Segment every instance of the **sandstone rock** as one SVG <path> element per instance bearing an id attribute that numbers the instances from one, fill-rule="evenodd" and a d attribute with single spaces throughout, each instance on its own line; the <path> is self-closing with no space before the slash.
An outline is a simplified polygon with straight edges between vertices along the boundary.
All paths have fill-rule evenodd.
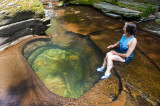
<path id="1" fill-rule="evenodd" d="M 110 78 L 103 80 L 101 80 L 92 88 L 85 94 L 80 98 L 77 101 L 78 103 L 81 102 L 84 104 L 91 105 L 101 105 L 113 102 L 117 96 L 118 96 L 119 92 L 118 90 L 120 89 L 119 86 L 119 81 L 115 76 L 111 76 Z"/>

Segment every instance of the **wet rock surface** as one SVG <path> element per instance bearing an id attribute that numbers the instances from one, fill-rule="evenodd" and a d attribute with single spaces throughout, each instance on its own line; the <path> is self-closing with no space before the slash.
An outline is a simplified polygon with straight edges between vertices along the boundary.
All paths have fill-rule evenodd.
<path id="1" fill-rule="evenodd" d="M 159 97 L 157 94 L 160 90 L 158 90 L 159 89 L 159 84 L 158 85 L 157 80 L 160 80 L 159 74 L 159 68 L 156 66 L 151 62 L 147 59 L 153 59 L 152 61 L 156 63 L 154 64 L 159 64 L 159 59 L 158 54 L 160 53 L 158 49 L 155 49 L 159 47 L 159 41 L 154 40 L 154 43 L 152 37 L 148 37 L 151 39 L 148 41 L 152 41 L 153 42 L 153 46 L 151 43 L 150 45 L 146 43 L 142 39 L 146 38 L 144 35 L 148 34 L 140 31 L 138 31 L 137 34 L 138 43 L 137 48 L 135 51 L 135 56 L 133 62 L 130 63 L 125 65 L 122 62 L 121 66 L 120 63 L 116 68 L 121 77 L 121 78 L 125 78 L 125 81 L 129 80 L 132 81 L 128 83 L 130 83 L 137 87 L 147 94 L 151 96 L 152 95 L 151 99 L 152 98 L 153 99 L 154 97 L 155 101 L 157 101 Z M 119 35 L 119 39 L 122 33 L 122 30 L 118 30 L 112 31 L 112 35 L 110 30 L 107 31 L 104 31 L 104 32 L 100 34 L 95 36 L 91 34 L 91 38 L 105 53 L 107 50 L 108 49 L 104 46 L 102 45 L 107 45 L 115 43 L 113 39 L 118 40 L 118 37 L 115 35 Z M 152 88 L 154 92 L 152 92 L 152 94 L 150 94 L 152 90 L 151 90 Z M 110 44 L 106 44 L 107 41 Z M 149 48 L 152 51 L 148 51 Z M 138 81 L 143 81 L 143 83 L 141 82 Z M 153 82 L 155 83 L 153 86 Z M 157 90 L 154 89 L 157 88 L 158 88 Z M 107 37 L 110 36 L 111 38 Z M 144 56 L 147 55 L 148 57 Z M 143 52 L 143 53 L 141 52 L 142 50 Z M 157 60 L 158 58 L 158 62 Z M 124 76 L 121 76 L 122 75 Z M 142 75 L 144 76 L 141 76 Z M 140 85 L 141 84 L 143 85 Z M 147 87 L 144 87 L 145 86 Z M 133 94 L 134 96 L 134 93 Z"/>
<path id="2" fill-rule="evenodd" d="M 110 79 L 101 80 L 93 87 L 86 93 L 77 100 L 77 101 L 83 103 L 81 104 L 97 105 L 101 105 L 99 104 L 103 105 L 114 102 L 117 98 L 118 95 L 120 94 L 119 89 L 120 89 L 119 87 L 120 83 L 118 79 L 118 77 L 117 79 L 114 75 L 109 78 Z"/>
<path id="3" fill-rule="evenodd" d="M 113 75 L 109 78 L 104 80 L 99 81 L 96 85 L 80 98 L 76 99 L 70 99 L 61 97 L 54 94 L 49 91 L 42 83 L 31 69 L 21 53 L 21 49 L 23 45 L 31 39 L 29 39 L 24 42 L 6 50 L 6 51 L 0 53 L 0 62 L 1 67 L 0 74 L 2 79 L 0 83 L 2 85 L 0 90 L 4 92 L 0 96 L 2 106 L 3 105 L 9 105 L 13 104 L 18 105 L 109 105 L 122 106 L 135 105 L 133 106 L 142 105 L 155 105 L 158 101 L 160 97 L 160 86 L 159 82 L 160 78 L 160 72 L 158 68 L 147 58 L 145 54 L 141 52 L 147 50 L 154 49 L 156 53 L 154 55 L 149 55 L 147 56 L 154 59 L 158 58 L 155 63 L 158 63 L 160 59 L 157 55 L 159 54 L 159 45 L 154 48 L 147 43 L 142 44 L 144 42 L 141 35 L 145 35 L 149 33 L 141 31 L 137 32 L 138 45 L 135 51 L 135 56 L 134 60 L 130 63 L 115 63 L 115 66 L 112 71 Z M 121 37 L 123 33 L 122 29 L 124 22 L 120 20 L 115 20 L 110 18 L 106 18 L 100 13 L 96 11 L 93 12 L 95 18 L 93 18 L 93 14 L 90 18 L 90 13 L 92 14 L 92 8 L 87 14 L 85 9 L 76 9 L 69 7 L 65 7 L 71 10 L 68 12 L 64 9 L 57 10 L 58 15 L 56 19 L 63 22 L 57 24 L 68 30 L 77 33 L 88 36 L 105 54 L 108 50 L 106 45 L 112 44 L 118 41 Z M 64 13 L 69 14 L 68 19 L 64 18 Z M 146 38 L 144 39 L 149 39 L 149 42 L 153 40 L 155 42 L 154 38 Z M 81 15 L 82 16 L 81 21 L 77 21 Z M 146 49 L 141 49 L 145 46 L 149 47 Z M 86 14 L 84 17 L 81 13 Z M 77 16 L 72 16 L 76 13 Z M 9 65 L 8 63 L 14 63 Z M 71 15 L 72 17 L 71 20 L 70 19 Z M 100 25 L 100 27 L 96 27 Z M 156 43 L 153 45 L 157 45 Z M 156 58 L 153 57 L 156 56 Z"/>
<path id="4" fill-rule="evenodd" d="M 0 93 L 1 91 L 0 98 L 0 105 L 45 105 L 62 105 L 66 104 L 71 105 L 75 104 L 73 101 L 73 100 L 63 98 L 52 93 L 47 89 L 32 70 L 28 63 L 27 63 L 25 59 L 22 55 L 22 49 L 24 45 L 25 44 L 29 41 L 40 38 L 44 38 L 48 39 L 45 37 L 39 37 L 33 36 L 35 37 L 31 37 L 16 45 L 0 53 L 0 66 L 2 67 L 0 70 L 1 76 L 0 78 L 2 78 L 0 82 L 1 86 L 0 87 Z M 8 63 L 12 63 L 13 64 L 8 64 Z"/>
<path id="5" fill-rule="evenodd" d="M 160 90 L 159 83 L 158 83 L 160 79 L 159 73 L 159 69 L 156 64 L 159 64 L 159 60 L 158 54 L 160 53 L 158 49 L 159 45 L 159 38 L 154 38 L 153 34 L 144 32 L 139 29 L 141 27 L 138 27 L 138 31 L 136 35 L 137 35 L 138 43 L 137 47 L 135 51 L 135 57 L 134 61 L 125 65 L 123 64 L 124 63 L 120 64 L 115 63 L 115 66 L 118 73 L 122 79 L 123 87 L 124 90 L 131 99 L 128 99 L 130 100 L 126 102 L 126 104 L 139 105 L 143 104 L 143 103 L 147 105 L 153 105 L 158 103 L 159 94 Z M 102 27 L 99 27 L 98 31 L 88 30 L 88 26 L 86 29 L 83 27 L 85 34 L 83 33 L 82 32 L 80 34 L 88 35 L 89 34 L 91 40 L 105 53 L 109 51 L 106 47 L 106 46 L 114 43 L 120 39 L 123 33 L 122 29 L 123 25 L 123 22 L 119 21 L 119 23 L 115 23 L 114 24 L 112 20 L 107 22 L 112 22 L 111 24 L 106 24 L 107 18 L 103 18 L 106 20 L 102 23 L 98 22 L 100 26 L 105 26 L 104 29 Z M 78 23 L 70 21 L 70 22 L 74 23 L 68 28 L 72 28 L 68 30 L 77 33 L 81 31 L 77 30 L 77 29 L 81 28 L 81 23 Z M 136 88 L 142 92 L 136 91 L 132 91 L 133 89 L 129 87 L 126 83 L 127 82 L 132 85 Z M 64 21 L 64 25 L 63 23 L 64 28 L 68 29 L 67 24 L 68 26 L 68 21 L 66 20 L 67 22 Z M 85 21 L 89 22 L 90 18 L 88 17 L 84 19 L 86 20 Z M 59 15 L 58 18 L 59 19 L 62 15 Z M 95 21 L 99 19 L 96 19 L 93 23 L 99 21 Z M 87 25 L 92 25 L 92 21 L 91 23 Z M 125 87 L 126 85 L 129 89 L 129 90 Z M 76 12 L 78 10 L 72 10 Z M 138 24 L 139 26 L 144 24 Z M 148 101 L 151 99 L 152 102 Z M 76 19 L 77 18 L 73 18 L 73 20 Z M 152 62 L 149 60 L 152 59 Z M 73 24 L 73 28 L 70 27 L 72 27 Z M 144 94 L 144 95 L 141 94 L 145 93 Z M 146 96 L 147 98 L 144 97 Z M 147 99 L 150 98 L 149 100 Z"/>
<path id="6" fill-rule="evenodd" d="M 60 9 L 55 11 L 55 15 L 57 12 L 58 16 L 56 16 L 58 21 L 60 21 L 59 25 L 61 25 L 65 29 L 69 31 L 71 31 L 75 33 L 78 33 L 83 35 L 87 35 L 91 33 L 95 34 L 106 29 L 118 29 L 123 27 L 123 22 L 121 20 L 119 21 L 115 19 L 108 17 L 107 17 L 99 12 L 93 8 L 85 7 L 87 8 L 85 9 L 81 6 L 72 6 L 75 7 L 80 7 L 76 9 L 76 8 L 69 7 L 64 10 L 65 9 Z M 86 9 L 89 11 L 91 12 L 89 13 L 85 13 Z M 85 27 L 86 25 L 87 27 L 87 28 Z"/>

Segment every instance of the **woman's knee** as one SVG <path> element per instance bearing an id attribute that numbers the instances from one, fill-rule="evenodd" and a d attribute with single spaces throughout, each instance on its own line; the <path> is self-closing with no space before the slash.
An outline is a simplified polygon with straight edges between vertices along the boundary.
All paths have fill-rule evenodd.
<path id="1" fill-rule="evenodd" d="M 114 55 L 110 52 L 108 52 L 107 54 L 106 52 L 106 57 L 109 57 L 110 55 Z"/>
<path id="2" fill-rule="evenodd" d="M 113 61 L 114 57 L 114 55 L 109 55 L 108 57 L 108 61 Z"/>

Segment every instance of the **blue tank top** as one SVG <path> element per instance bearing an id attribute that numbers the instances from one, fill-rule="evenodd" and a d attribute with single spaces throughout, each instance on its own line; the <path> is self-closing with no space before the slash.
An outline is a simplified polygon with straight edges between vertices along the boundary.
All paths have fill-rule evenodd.
<path id="1" fill-rule="evenodd" d="M 126 53 L 128 49 L 127 47 L 127 43 L 132 39 L 135 37 L 125 38 L 126 37 L 126 33 L 120 40 L 119 42 L 120 46 L 120 48 L 119 48 L 121 53 Z M 132 60 L 134 56 L 133 55 L 133 51 L 128 58 L 132 58 Z"/>

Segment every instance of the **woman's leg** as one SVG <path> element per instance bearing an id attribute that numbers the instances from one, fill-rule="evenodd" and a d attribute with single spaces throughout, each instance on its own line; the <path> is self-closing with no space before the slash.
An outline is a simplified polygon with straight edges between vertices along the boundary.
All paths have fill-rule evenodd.
<path id="1" fill-rule="evenodd" d="M 112 52 L 108 52 L 107 54 L 106 52 L 106 58 L 105 56 L 104 61 L 102 66 L 104 69 L 107 65 L 107 61 L 109 56 L 114 54 Z"/>
<path id="2" fill-rule="evenodd" d="M 105 73 L 105 76 L 109 76 L 111 74 L 110 70 L 112 69 L 113 65 L 113 61 L 125 62 L 125 59 L 117 55 L 109 55 L 107 58 L 107 69 Z"/>

